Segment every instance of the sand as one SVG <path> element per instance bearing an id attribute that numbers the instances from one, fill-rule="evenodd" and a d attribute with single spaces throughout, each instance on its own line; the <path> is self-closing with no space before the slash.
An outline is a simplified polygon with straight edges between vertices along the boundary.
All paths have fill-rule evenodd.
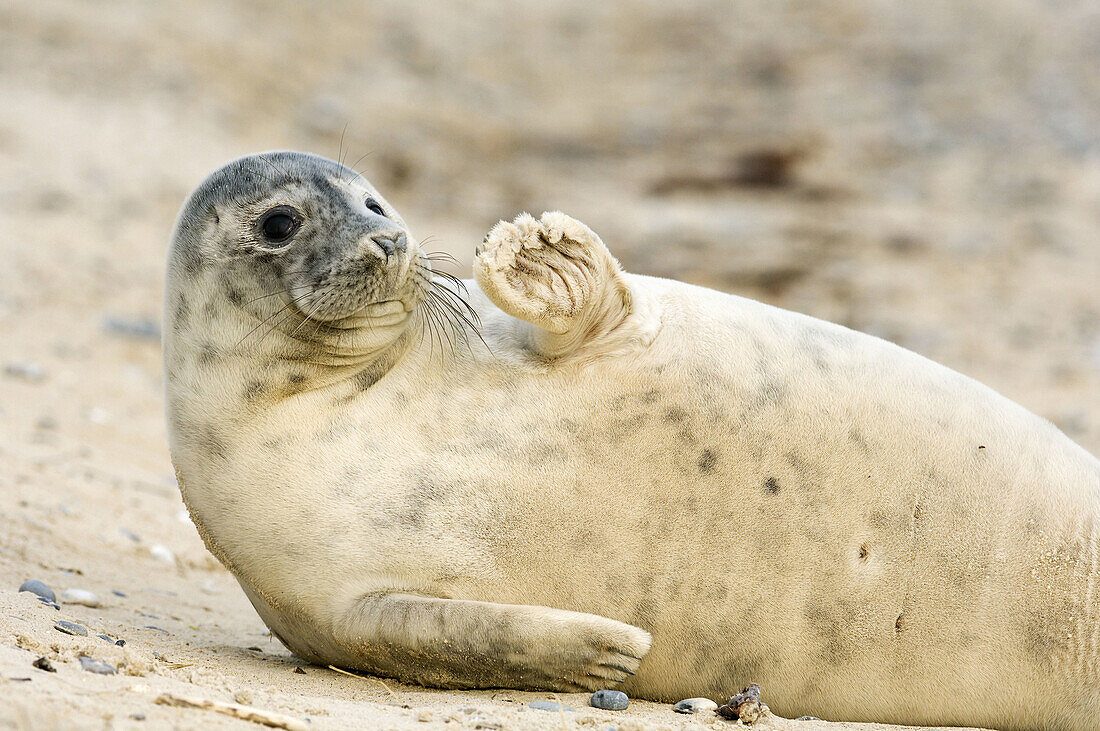
<path id="1" fill-rule="evenodd" d="M 667 728 L 728 725 L 715 718 L 679 717 L 666 705 L 636 701 L 622 714 L 590 709 L 583 695 L 560 697 L 578 711 L 559 715 L 525 707 L 548 693 L 435 691 L 303 666 L 270 637 L 231 577 L 206 553 L 180 502 L 166 447 L 158 335 L 165 250 L 175 211 L 205 173 L 237 154 L 286 146 L 344 158 L 367 172 L 432 249 L 451 251 L 467 267 L 475 245 L 496 219 L 558 207 L 592 225 L 631 271 L 675 277 L 743 294 L 880 335 L 977 378 L 1052 421 L 1093 453 L 1100 451 L 1100 104 L 1098 17 L 1091 2 L 921 3 L 857 2 L 587 2 L 484 4 L 419 3 L 81 2 L 5 3 L 0 10 L 0 203 L 0 647 L 0 728 L 257 728 L 257 723 L 210 710 L 157 703 L 165 695 L 257 708 L 315 728 Z M 29 578 L 96 593 L 103 606 L 62 605 L 57 611 L 16 588 Z M 112 664 L 119 674 L 103 676 L 81 670 L 81 653 Z M 58 618 L 83 623 L 91 636 L 75 638 L 52 629 Z M 774 728 L 843 728 L 773 720 Z M 31 667 L 38 657 L 49 658 L 57 673 Z M 126 640 L 123 648 L 98 638 L 98 632 Z"/>

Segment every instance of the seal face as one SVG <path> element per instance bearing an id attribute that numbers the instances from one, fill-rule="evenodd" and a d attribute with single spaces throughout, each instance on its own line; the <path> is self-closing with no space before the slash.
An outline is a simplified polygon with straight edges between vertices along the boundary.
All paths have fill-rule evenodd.
<path id="1" fill-rule="evenodd" d="M 670 701 L 698 695 L 724 701 L 737 690 L 758 682 L 776 713 L 838 719 L 1016 728 L 1092 728 L 1100 708 L 1100 463 L 1043 420 L 959 374 L 868 335 L 718 292 L 623 272 L 595 232 L 559 212 L 498 223 L 478 249 L 472 283 L 437 272 L 394 208 L 357 174 L 324 158 L 283 151 L 242 158 L 213 173 L 190 197 L 179 217 L 170 253 L 164 331 L 170 441 L 181 490 L 206 545 L 234 574 L 272 632 L 302 658 L 436 686 L 592 690 L 619 684 L 632 696 Z M 1048 688 L 1041 705 L 1030 691 Z"/>

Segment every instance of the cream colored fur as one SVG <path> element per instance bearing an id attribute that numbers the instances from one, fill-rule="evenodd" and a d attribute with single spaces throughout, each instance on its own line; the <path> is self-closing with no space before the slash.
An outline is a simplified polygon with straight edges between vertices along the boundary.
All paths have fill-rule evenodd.
<path id="1" fill-rule="evenodd" d="M 302 391 L 242 401 L 242 391 L 287 344 L 277 339 L 236 347 L 243 326 L 183 331 L 168 317 L 166 344 L 172 450 L 185 499 L 209 548 L 234 572 L 266 623 L 293 651 L 307 659 L 444 687 L 621 688 L 633 696 L 669 701 L 703 694 L 721 702 L 749 682 L 762 683 L 770 708 L 781 715 L 1006 728 L 1093 728 L 1100 713 L 1099 462 L 1046 422 L 961 375 L 876 338 L 733 296 L 666 280 L 624 274 L 595 233 L 559 212 L 496 225 L 479 251 L 469 295 L 485 340 L 444 353 L 394 327 L 395 358 L 368 388 L 350 375 L 367 366 L 302 365 L 311 384 Z M 197 278 L 172 267 L 167 301 L 217 302 L 218 270 Z M 233 356 L 200 367 L 194 349 L 210 341 Z M 286 372 L 273 369 L 270 383 L 284 383 Z"/>

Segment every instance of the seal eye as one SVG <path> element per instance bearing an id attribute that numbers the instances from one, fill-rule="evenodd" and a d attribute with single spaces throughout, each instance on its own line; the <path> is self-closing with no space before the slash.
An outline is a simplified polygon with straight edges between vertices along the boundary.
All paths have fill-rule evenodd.
<path id="1" fill-rule="evenodd" d="M 276 208 L 269 212 L 262 221 L 260 225 L 260 232 L 267 241 L 275 243 L 285 242 L 294 234 L 300 225 L 300 219 L 292 215 L 292 211 L 284 208 Z"/>
<path id="2" fill-rule="evenodd" d="M 381 216 L 385 216 L 386 215 L 384 210 L 380 204 L 372 198 L 368 198 L 365 202 L 366 207 L 373 212 Z"/>

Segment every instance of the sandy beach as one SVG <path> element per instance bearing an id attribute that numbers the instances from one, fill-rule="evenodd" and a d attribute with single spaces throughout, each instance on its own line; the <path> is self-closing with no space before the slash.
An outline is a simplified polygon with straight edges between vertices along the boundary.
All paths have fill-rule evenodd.
<path id="1" fill-rule="evenodd" d="M 559 696 L 574 711 L 554 713 L 528 707 L 550 694 L 510 691 L 446 692 L 304 665 L 270 636 L 230 574 L 205 550 L 180 499 L 166 445 L 159 329 L 166 247 L 178 206 L 208 172 L 235 156 L 264 149 L 302 149 L 350 161 L 386 193 L 428 248 L 453 254 L 464 277 L 475 247 L 495 221 L 524 211 L 563 210 L 596 229 L 628 271 L 677 278 L 762 300 L 886 338 L 978 379 L 1051 421 L 1093 454 L 1100 452 L 1100 13 L 1088 0 L 929 3 L 844 2 L 618 2 L 422 3 L 164 2 L 48 0 L 0 7 L 0 201 L 6 214 L 0 237 L 0 729 L 260 728 L 259 722 L 179 703 L 202 700 L 263 711 L 284 728 L 651 729 L 730 726 L 712 713 L 683 717 L 666 705 L 635 700 L 623 713 L 589 708 L 587 695 Z M 770 718 L 756 727 L 805 730 L 877 727 Z M 17 588 L 31 578 L 56 592 L 56 608 Z M 106 663 L 115 673 L 87 671 L 81 656 Z M 56 630 L 58 620 L 80 624 L 87 637 Z"/>

